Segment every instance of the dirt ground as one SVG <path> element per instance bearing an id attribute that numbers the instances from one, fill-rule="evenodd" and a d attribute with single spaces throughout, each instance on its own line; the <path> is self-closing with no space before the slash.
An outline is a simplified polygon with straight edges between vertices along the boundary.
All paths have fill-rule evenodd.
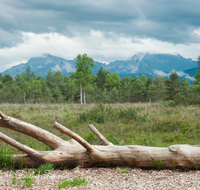
<path id="1" fill-rule="evenodd" d="M 58 189 L 58 182 L 62 181 L 65 179 L 71 180 L 74 178 L 86 178 L 87 184 L 85 187 L 84 185 L 66 188 L 64 189 L 74 189 L 81 190 L 79 189 L 92 190 L 118 190 L 133 189 L 137 190 L 144 189 L 152 190 L 161 189 L 193 190 L 200 189 L 200 171 L 196 170 L 190 170 L 186 171 L 178 170 L 147 170 L 136 168 L 129 168 L 128 173 L 124 173 L 115 168 L 82 168 L 78 167 L 73 169 L 59 170 L 55 170 L 50 173 L 43 175 L 34 175 L 34 181 L 33 186 L 29 188 L 24 186 L 20 179 L 25 174 L 26 170 L 19 170 L 12 171 L 10 170 L 6 171 L 0 170 L 0 189 L 5 190 L 32 189 L 51 190 Z M 12 184 L 13 172 L 15 172 L 17 180 L 16 184 Z M 31 169 L 27 170 L 30 174 L 35 171 Z"/>

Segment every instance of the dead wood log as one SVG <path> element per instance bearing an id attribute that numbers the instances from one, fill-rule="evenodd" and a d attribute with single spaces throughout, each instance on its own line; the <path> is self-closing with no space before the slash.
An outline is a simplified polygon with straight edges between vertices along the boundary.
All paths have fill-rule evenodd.
<path id="1" fill-rule="evenodd" d="M 20 132 L 37 139 L 52 148 L 52 151 L 38 151 L 20 143 L 4 134 L 0 132 L 0 139 L 28 155 L 14 155 L 13 160 L 16 165 L 19 160 L 23 160 L 27 167 L 37 167 L 47 162 L 53 163 L 58 166 L 62 165 L 70 167 L 74 167 L 79 165 L 88 167 L 97 166 L 105 167 L 118 166 L 143 167 L 148 168 L 158 167 L 161 168 L 174 168 L 178 167 L 185 168 L 191 168 L 200 167 L 200 147 L 188 145 L 172 145 L 167 148 L 159 147 L 152 147 L 135 145 L 119 146 L 114 145 L 105 138 L 93 125 L 89 125 L 89 127 L 102 142 L 105 145 L 91 145 L 77 134 L 56 122 L 52 126 L 73 139 L 65 141 L 49 132 L 31 124 L 19 120 L 5 115 L 0 111 L 0 127 L 8 128 Z"/>

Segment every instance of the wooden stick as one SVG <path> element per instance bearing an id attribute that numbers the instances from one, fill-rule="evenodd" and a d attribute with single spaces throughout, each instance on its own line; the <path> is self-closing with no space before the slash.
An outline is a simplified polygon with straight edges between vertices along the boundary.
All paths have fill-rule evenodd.
<path id="1" fill-rule="evenodd" d="M 0 115 L 1 119 L 5 121 L 10 119 L 0 111 Z"/>
<path id="2" fill-rule="evenodd" d="M 14 118 L 6 116 L 1 111 L 0 113 L 0 127 L 8 128 L 12 130 L 14 130 L 32 137 L 36 139 L 37 139 L 50 147 L 55 150 L 55 149 L 64 144 L 67 142 L 62 139 L 43 129 L 36 126 Z"/>
<path id="3" fill-rule="evenodd" d="M 92 152 L 96 151 L 90 144 L 77 134 L 72 131 L 69 129 L 63 126 L 56 122 L 55 122 L 53 126 L 53 127 L 57 129 L 62 133 L 67 135 L 75 140 L 79 143 L 85 148 L 86 148 L 88 152 Z"/>
<path id="4" fill-rule="evenodd" d="M 22 144 L 15 140 L 0 132 L 0 139 L 14 147 L 20 150 L 21 151 L 25 152 L 26 153 L 30 156 L 35 157 L 41 156 L 43 154 L 41 153 L 40 153 L 37 151 L 27 146 Z"/>
<path id="5" fill-rule="evenodd" d="M 104 143 L 102 144 L 109 145 L 114 145 L 106 139 L 92 124 L 91 123 L 88 127 L 92 130 L 97 137 Z"/>

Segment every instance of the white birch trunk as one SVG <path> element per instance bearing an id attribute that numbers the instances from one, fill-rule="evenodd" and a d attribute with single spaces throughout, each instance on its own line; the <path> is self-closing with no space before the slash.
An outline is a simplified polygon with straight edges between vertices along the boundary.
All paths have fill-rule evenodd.
<path id="1" fill-rule="evenodd" d="M 80 100 L 82 106 L 82 86 L 80 82 Z"/>
<path id="2" fill-rule="evenodd" d="M 84 104 L 86 104 L 85 93 L 85 89 L 84 92 Z"/>
<path id="3" fill-rule="evenodd" d="M 24 92 L 24 97 L 23 95 L 24 103 L 25 104 L 26 104 L 25 100 L 26 96 L 26 92 Z"/>

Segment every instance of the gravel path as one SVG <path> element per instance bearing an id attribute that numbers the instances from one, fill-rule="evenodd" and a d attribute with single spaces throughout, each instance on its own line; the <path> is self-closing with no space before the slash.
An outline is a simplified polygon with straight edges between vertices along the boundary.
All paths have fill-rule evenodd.
<path id="1" fill-rule="evenodd" d="M 88 183 L 86 186 L 79 186 L 67 188 L 65 189 L 74 189 L 81 190 L 79 189 L 92 190 L 111 190 L 111 189 L 115 190 L 119 189 L 122 190 L 129 189 L 133 189 L 137 190 L 144 189 L 152 190 L 159 189 L 173 189 L 182 190 L 186 189 L 189 190 L 200 189 L 200 178 L 199 171 L 191 170 L 187 171 L 175 170 L 160 170 L 162 171 L 154 170 L 144 170 L 137 168 L 129 168 L 128 173 L 123 173 L 123 170 L 118 169 L 114 168 L 82 168 L 78 167 L 71 170 L 55 170 L 49 174 L 41 175 L 35 175 L 33 178 L 35 182 L 30 188 L 24 187 L 24 186 L 20 179 L 24 174 L 27 171 L 25 170 L 6 171 L 0 170 L 0 189 L 3 190 L 33 189 L 42 190 L 50 190 L 58 189 L 58 182 L 66 179 L 70 180 L 74 178 L 85 178 Z M 12 172 L 14 172 L 18 181 L 14 184 L 12 184 L 12 179 L 13 177 Z M 31 169 L 27 170 L 30 174 L 31 173 L 35 172 Z"/>

